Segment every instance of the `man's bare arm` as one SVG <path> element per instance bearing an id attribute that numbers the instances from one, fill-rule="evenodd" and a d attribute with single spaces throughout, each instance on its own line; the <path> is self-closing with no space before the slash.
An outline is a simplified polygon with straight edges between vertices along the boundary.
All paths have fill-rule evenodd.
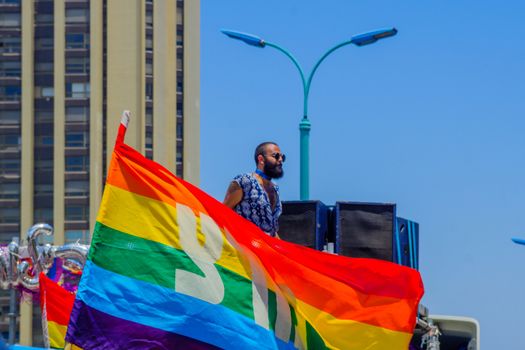
<path id="1" fill-rule="evenodd" d="M 232 181 L 229 186 L 227 190 L 227 192 L 223 201 L 223 205 L 224 204 L 232 209 L 240 203 L 243 197 L 243 192 L 241 188 L 237 182 L 236 181 Z"/>

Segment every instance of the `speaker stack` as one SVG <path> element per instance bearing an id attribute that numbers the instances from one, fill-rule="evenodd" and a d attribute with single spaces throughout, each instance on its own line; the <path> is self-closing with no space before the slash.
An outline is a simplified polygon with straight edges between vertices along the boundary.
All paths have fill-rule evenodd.
<path id="1" fill-rule="evenodd" d="M 396 205 L 391 203 L 379 203 L 339 201 L 333 206 L 328 207 L 321 202 L 312 200 L 308 201 L 283 201 L 283 212 L 279 220 L 279 235 L 281 239 L 319 250 L 327 250 L 343 256 L 382 259 L 418 269 L 419 224 L 413 221 L 396 216 Z"/>

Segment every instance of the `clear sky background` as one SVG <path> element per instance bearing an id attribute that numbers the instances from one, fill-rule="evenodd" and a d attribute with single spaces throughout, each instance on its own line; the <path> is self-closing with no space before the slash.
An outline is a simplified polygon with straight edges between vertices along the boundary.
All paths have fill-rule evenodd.
<path id="1" fill-rule="evenodd" d="M 310 197 L 331 205 L 338 201 L 397 202 L 398 215 L 420 223 L 420 269 L 426 291 L 423 301 L 431 313 L 474 317 L 481 323 L 481 345 L 483 349 L 524 349 L 523 316 L 525 309 L 525 246 L 514 245 L 509 238 L 516 236 L 525 237 L 525 1 L 453 1 L 253 0 L 201 0 L 201 187 L 220 201 L 233 175 L 254 170 L 253 149 L 261 141 L 274 140 L 288 156 L 284 178 L 279 181 L 283 200 L 299 200 L 299 123 L 302 113 L 302 89 L 298 72 L 283 54 L 271 48 L 256 48 L 228 38 L 219 32 L 223 28 L 253 33 L 289 49 L 308 72 L 327 49 L 353 35 L 383 27 L 395 26 L 399 31 L 397 36 L 363 47 L 348 46 L 337 51 L 323 62 L 312 82 L 309 105 L 311 123 Z"/>

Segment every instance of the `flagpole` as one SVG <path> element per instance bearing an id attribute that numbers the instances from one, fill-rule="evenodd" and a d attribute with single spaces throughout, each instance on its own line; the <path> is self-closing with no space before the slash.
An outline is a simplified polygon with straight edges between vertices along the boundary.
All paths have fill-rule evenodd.
<path id="1" fill-rule="evenodd" d="M 9 319 L 9 323 L 8 344 L 10 345 L 15 344 L 16 326 L 16 316 L 17 308 L 16 299 L 17 299 L 16 295 L 17 291 L 14 287 L 11 287 L 10 292 L 10 296 L 9 313 L 8 315 Z"/>
<path id="2" fill-rule="evenodd" d="M 16 274 L 16 262 L 14 256 L 18 253 L 18 249 L 19 237 L 13 237 L 11 242 L 8 247 L 10 253 L 9 258 L 9 278 L 11 283 L 10 286 L 10 298 L 8 318 L 9 318 L 8 343 L 10 345 L 15 344 L 16 332 L 17 306 L 17 291 L 13 284 L 15 280 L 19 277 Z"/>

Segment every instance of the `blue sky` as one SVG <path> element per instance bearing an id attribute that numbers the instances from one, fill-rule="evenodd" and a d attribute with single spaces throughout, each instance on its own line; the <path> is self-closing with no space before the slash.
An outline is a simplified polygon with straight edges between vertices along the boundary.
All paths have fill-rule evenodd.
<path id="1" fill-rule="evenodd" d="M 238 173 L 253 170 L 252 149 L 261 141 L 275 140 L 288 156 L 283 179 L 279 180 L 283 200 L 299 200 L 299 123 L 302 113 L 302 88 L 297 70 L 284 55 L 271 48 L 258 49 L 230 39 L 219 32 L 224 28 L 252 33 L 289 49 L 307 72 L 326 50 L 353 35 L 383 27 L 395 26 L 399 31 L 398 36 L 364 47 L 347 46 L 337 51 L 325 60 L 314 77 L 310 91 L 309 112 L 312 124 L 311 139 L 310 197 L 331 205 L 338 201 L 369 201 L 397 203 L 398 214 L 420 223 L 420 269 L 426 290 L 423 302 L 432 313 L 474 317 L 481 323 L 481 344 L 484 349 L 524 349 L 525 345 L 521 324 L 525 309 L 523 264 L 525 260 L 525 247 L 510 243 L 513 236 L 525 237 L 525 68 L 525 1 L 425 1 L 277 0 L 227 1 L 201 0 L 201 187 L 221 201 L 230 179 Z"/>

